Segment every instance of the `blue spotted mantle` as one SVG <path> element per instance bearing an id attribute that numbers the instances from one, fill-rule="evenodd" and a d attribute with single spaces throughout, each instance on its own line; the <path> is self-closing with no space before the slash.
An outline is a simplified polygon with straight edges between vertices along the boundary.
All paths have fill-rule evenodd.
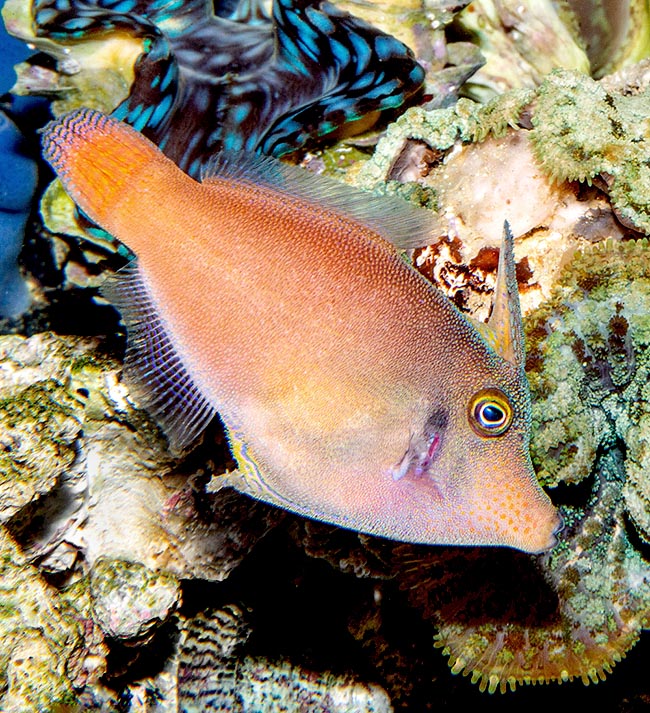
<path id="1" fill-rule="evenodd" d="M 221 0 L 214 11 L 210 0 L 37 0 L 33 4 L 34 29 L 38 36 L 68 41 L 124 30 L 144 40 L 144 51 L 136 62 L 135 79 L 128 98 L 112 112 L 148 136 L 187 173 L 197 176 L 208 159 L 221 149 L 256 151 L 279 157 L 374 113 L 402 106 L 416 95 L 424 80 L 424 71 L 404 44 L 323 0 L 274 0 L 270 17 L 259 0 Z"/>

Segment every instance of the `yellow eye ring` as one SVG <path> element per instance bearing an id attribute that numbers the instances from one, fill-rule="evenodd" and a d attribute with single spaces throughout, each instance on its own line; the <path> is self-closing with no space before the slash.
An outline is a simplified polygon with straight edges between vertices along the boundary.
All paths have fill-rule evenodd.
<path id="1" fill-rule="evenodd" d="M 513 410 L 505 394 L 498 389 L 488 388 L 477 392 L 470 401 L 468 411 L 468 418 L 472 427 L 478 435 L 485 437 L 499 436 L 505 433 L 511 425 L 513 417 Z"/>

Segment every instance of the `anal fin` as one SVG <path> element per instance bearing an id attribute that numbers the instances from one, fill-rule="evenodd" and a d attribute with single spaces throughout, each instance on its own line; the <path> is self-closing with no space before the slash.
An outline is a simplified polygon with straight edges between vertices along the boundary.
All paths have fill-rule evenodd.
<path id="1" fill-rule="evenodd" d="M 175 349 L 151 297 L 136 259 L 103 283 L 101 292 L 120 312 L 127 329 L 128 340 L 124 368 L 125 380 L 133 394 L 161 425 L 173 451 L 181 451 L 195 440 L 215 414 L 216 410 L 199 390 Z"/>

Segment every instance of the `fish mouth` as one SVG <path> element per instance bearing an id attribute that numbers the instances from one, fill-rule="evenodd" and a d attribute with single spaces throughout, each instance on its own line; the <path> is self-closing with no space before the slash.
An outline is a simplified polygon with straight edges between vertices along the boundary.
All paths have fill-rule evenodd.
<path id="1" fill-rule="evenodd" d="M 547 549 L 549 550 L 553 548 L 557 544 L 559 540 L 559 536 L 565 528 L 565 522 L 564 518 L 558 510 L 557 515 L 558 522 L 551 534 L 551 538 L 552 542 Z"/>
<path id="2" fill-rule="evenodd" d="M 524 550 L 531 554 L 536 555 L 541 555 L 550 552 L 558 543 L 560 538 L 559 537 L 561 533 L 565 528 L 565 522 L 563 517 L 560 512 L 556 510 L 555 514 L 556 516 L 556 524 L 550 533 L 549 537 L 548 544 L 535 550 L 529 549 Z"/>

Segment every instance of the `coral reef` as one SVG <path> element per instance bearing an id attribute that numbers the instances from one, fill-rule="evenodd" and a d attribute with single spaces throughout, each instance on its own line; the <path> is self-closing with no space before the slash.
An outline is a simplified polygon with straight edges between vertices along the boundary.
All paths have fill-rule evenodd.
<path id="1" fill-rule="evenodd" d="M 518 275 L 524 312 L 549 298 L 561 267 L 576 249 L 608 237 L 616 239 L 649 231 L 648 206 L 647 141 L 643 140 L 644 117 L 648 115 L 648 71 L 644 64 L 635 71 L 600 83 L 576 72 L 555 69 L 536 89 L 519 89 L 508 92 L 483 105 L 462 99 L 455 106 L 430 112 L 417 107 L 409 109 L 389 127 L 372 157 L 349 173 L 348 180 L 366 189 L 394 191 L 412 201 L 435 207 L 441 216 L 440 230 L 430 247 L 416 254 L 415 261 L 423 273 L 435 280 L 459 306 L 482 319 L 487 317 L 489 285 L 497 265 L 493 248 L 498 245 L 504 217 L 509 221 L 517 238 Z M 527 200 L 512 198 L 525 195 Z"/>
<path id="2" fill-rule="evenodd" d="M 91 570 L 89 585 L 95 619 L 103 631 L 113 639 L 138 639 L 146 636 L 169 617 L 180 603 L 180 584 L 176 577 L 167 572 L 150 570 L 141 563 L 110 559 L 102 557 L 95 562 Z"/>
<path id="3" fill-rule="evenodd" d="M 505 553 L 478 551 L 449 551 L 433 554 L 400 548 L 398 575 L 410 598 L 437 627 L 436 646 L 444 648 L 453 671 L 466 673 L 485 690 L 513 688 L 518 684 L 582 679 L 584 683 L 601 680 L 634 644 L 650 620 L 650 565 L 631 541 L 625 519 L 630 518 L 647 537 L 648 501 L 639 466 L 648 440 L 647 393 L 650 335 L 650 247 L 645 240 L 619 243 L 607 242 L 577 254 L 563 271 L 552 299 L 528 316 L 529 373 L 534 406 L 534 425 L 531 450 L 542 480 L 550 484 L 574 483 L 592 476 L 591 494 L 584 506 L 563 506 L 566 527 L 556 548 L 534 560 Z M 487 567 L 494 575 L 485 578 Z"/>
<path id="4" fill-rule="evenodd" d="M 61 608 L 61 622 L 53 617 L 50 627 L 69 627 L 73 633 L 85 622 L 75 640 L 71 632 L 53 649 L 35 639 L 34 665 L 41 660 L 42 672 L 30 674 L 35 700 L 50 686 L 70 696 L 87 681 L 79 672 L 51 684 L 44 676 L 54 676 L 67 661 L 80 659 L 84 646 L 96 648 L 94 668 L 105 669 L 105 654 L 95 622 L 113 639 L 142 639 L 170 615 L 180 601 L 178 577 L 220 580 L 226 577 L 250 548 L 279 518 L 275 513 L 226 493 L 198 502 L 198 489 L 187 479 L 191 472 L 174 472 L 164 439 L 146 415 L 133 406 L 117 377 L 118 364 L 99 352 L 97 340 L 41 334 L 32 337 L 8 336 L 0 337 L 0 395 L 3 405 L 0 432 L 2 451 L 0 459 L 2 520 L 21 548 L 9 543 L 3 580 L 12 592 L 17 578 L 25 581 L 22 593 L 42 586 L 53 616 Z M 41 571 L 64 583 L 75 583 L 71 590 L 61 592 L 40 583 L 39 574 L 28 562 L 37 562 Z M 8 642 L 13 635 L 8 629 L 1 634 Z M 53 657 L 50 668 L 46 667 L 48 656 Z"/>
<path id="5" fill-rule="evenodd" d="M 179 463 L 168 454 L 164 438 L 120 381 L 120 365 L 100 339 L 54 335 L 0 336 L 0 611 L 0 707 L 6 711 L 54 710 L 58 705 L 110 711 L 231 709 L 340 711 L 450 710 L 474 693 L 462 679 L 449 677 L 442 650 L 453 672 L 468 675 L 480 691 L 517 691 L 507 698 L 480 699 L 487 711 L 522 706 L 522 684 L 602 681 L 650 626 L 650 444 L 650 247 L 639 235 L 650 232 L 647 123 L 650 64 L 626 65 L 647 53 L 647 3 L 475 2 L 458 17 L 463 2 L 339 2 L 317 17 L 334 18 L 342 7 L 410 46 L 424 71 L 424 105 L 404 113 L 379 140 L 373 135 L 312 156 L 328 170 L 369 189 L 392 192 L 441 211 L 435 242 L 412 256 L 417 266 L 471 316 L 486 318 L 504 216 L 517 237 L 518 277 L 524 307 L 534 426 L 531 453 L 540 479 L 562 509 L 566 527 L 555 550 L 535 558 L 501 549 L 428 548 L 399 545 L 288 516 L 227 491 L 207 493 L 204 485 L 229 462 L 217 424 L 208 431 L 205 444 Z M 170 93 L 156 93 L 168 68 L 197 67 L 189 52 L 188 27 L 169 6 L 131 3 L 121 14 L 106 5 L 74 3 L 67 15 L 56 6 L 39 5 L 45 37 L 34 37 L 29 4 L 10 0 L 2 11 L 9 27 L 55 59 L 20 66 L 18 92 L 49 94 L 55 114 L 84 102 L 109 111 L 120 104 L 135 123 Z M 95 289 L 107 265 L 117 266 L 125 254 L 108 238 L 79 222 L 58 184 L 51 185 L 42 204 L 47 239 L 64 285 Z M 256 2 L 241 4 L 223 2 L 212 19 L 201 2 L 183 5 L 198 32 L 234 26 L 267 77 L 272 63 L 265 54 L 273 24 L 288 42 L 298 31 L 281 3 L 272 21 Z M 642 662 L 636 669 L 617 670 L 596 693 L 564 685 L 555 701 L 599 702 L 621 679 L 628 683 L 617 710 L 628 711 L 648 700 Z M 444 30 L 454 17 L 454 34 L 462 30 L 480 46 L 488 61 L 465 90 L 487 104 L 454 100 L 457 88 L 481 64 L 474 46 L 445 40 Z M 225 133 L 206 139 L 221 120 L 214 104 L 189 110 L 196 122 L 212 111 L 214 120 L 182 161 L 223 144 Z M 334 127 L 290 121 L 283 126 L 280 141 L 292 142 L 308 124 L 311 138 Z M 316 632 L 290 650 L 283 641 L 287 631 L 314 626 Z M 162 132 L 167 119 L 153 108 L 146 118 Z M 228 104 L 231 119 L 253 100 L 244 92 L 243 103 Z M 596 82 L 576 69 L 597 74 L 624 68 Z M 169 86 L 187 109 L 185 90 L 173 82 Z M 354 116 L 354 102 L 345 105 L 345 120 Z M 318 57 L 338 55 L 329 44 Z M 182 146 L 175 133 L 167 145 Z M 136 8 L 148 15 L 134 22 Z"/>
<path id="6" fill-rule="evenodd" d="M 644 391 L 646 387 L 650 324 L 647 317 L 650 300 L 649 248 L 646 239 L 619 243 L 608 241 L 577 254 L 562 274 L 552 298 L 528 317 L 528 376 L 534 398 L 533 416 L 535 437 L 530 445 L 541 481 L 550 485 L 578 482 L 592 473 L 598 450 L 613 445 L 619 439 L 628 444 L 634 459 L 642 458 Z"/>
<path id="7" fill-rule="evenodd" d="M 411 588 L 409 598 L 437 625 L 436 646 L 443 648 L 453 672 L 468 675 L 485 691 L 514 689 L 519 684 L 562 682 L 578 678 L 586 684 L 603 679 L 637 641 L 642 628 L 646 626 L 650 603 L 650 567 L 630 543 L 625 532 L 621 493 L 620 463 L 609 455 L 599 461 L 599 479 L 585 512 L 569 508 L 564 509 L 567 527 L 559 547 L 536 563 L 504 553 L 467 552 L 449 552 L 434 559 L 422 553 L 412 561 L 418 565 L 418 578 L 405 576 L 403 585 Z M 441 571 L 445 573 L 441 580 L 435 576 Z M 493 572 L 485 585 L 487 571 Z"/>
<path id="8" fill-rule="evenodd" d="M 531 138 L 535 155 L 544 172 L 556 180 L 571 180 L 590 181 L 598 176 L 606 183 L 606 190 L 621 222 L 643 232 L 650 232 L 650 210 L 648 195 L 650 187 L 649 154 L 645 131 L 645 123 L 650 110 L 650 89 L 633 94 L 608 91 L 593 80 L 573 73 L 558 70 L 550 75 L 539 87 L 533 109 Z M 590 131 L 583 132 L 587 124 Z"/>

